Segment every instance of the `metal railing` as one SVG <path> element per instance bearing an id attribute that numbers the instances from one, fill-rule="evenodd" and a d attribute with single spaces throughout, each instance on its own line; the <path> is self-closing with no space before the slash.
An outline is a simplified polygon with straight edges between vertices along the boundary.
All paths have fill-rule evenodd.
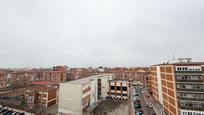
<path id="1" fill-rule="evenodd" d="M 204 99 L 204 98 L 194 98 L 182 97 L 178 97 L 179 100 L 185 100 L 198 101 L 203 101 Z"/>
<path id="2" fill-rule="evenodd" d="M 176 82 L 201 82 L 202 84 L 203 80 L 202 79 L 198 80 L 184 80 L 176 79 Z"/>
<path id="3" fill-rule="evenodd" d="M 204 92 L 204 89 L 200 89 L 194 88 L 190 89 L 184 88 L 176 88 L 177 90 L 182 91 L 193 91 Z"/>
<path id="4" fill-rule="evenodd" d="M 204 107 L 194 107 L 182 106 L 180 105 L 179 107 L 180 109 L 191 110 L 204 111 Z"/>

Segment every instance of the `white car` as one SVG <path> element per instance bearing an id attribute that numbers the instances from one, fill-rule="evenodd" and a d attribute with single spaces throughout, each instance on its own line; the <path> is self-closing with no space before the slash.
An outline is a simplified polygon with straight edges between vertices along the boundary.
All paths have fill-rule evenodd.
<path id="1" fill-rule="evenodd" d="M 136 96 L 132 99 L 135 101 L 136 100 L 140 100 L 140 98 Z"/>
<path id="2" fill-rule="evenodd" d="M 152 108 L 153 108 L 153 106 L 150 102 L 149 104 L 149 107 Z"/>

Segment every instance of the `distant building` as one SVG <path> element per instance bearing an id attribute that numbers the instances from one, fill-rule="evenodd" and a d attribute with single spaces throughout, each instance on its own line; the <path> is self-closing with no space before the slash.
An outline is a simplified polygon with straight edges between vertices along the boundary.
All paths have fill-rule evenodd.
<path id="1" fill-rule="evenodd" d="M 94 75 L 98 74 L 97 73 L 95 69 L 89 68 L 71 68 L 69 71 L 70 80 L 74 80 L 88 77 Z"/>
<path id="2" fill-rule="evenodd" d="M 32 71 L 34 75 L 34 80 L 32 81 L 50 81 L 55 82 L 59 85 L 62 82 L 64 82 L 68 80 L 68 72 L 67 68 L 69 67 L 63 66 L 54 66 L 53 68 L 43 69 L 35 69 Z"/>
<path id="3" fill-rule="evenodd" d="M 60 115 L 70 114 L 73 115 L 82 115 L 84 111 L 85 112 L 89 110 L 92 110 L 96 105 L 99 99 L 102 99 L 107 97 L 108 96 L 109 86 L 108 81 L 112 79 L 112 74 L 103 74 L 101 75 L 96 75 L 85 78 L 67 82 L 63 83 L 60 84 L 59 95 L 59 108 L 58 110 Z"/>
<path id="4" fill-rule="evenodd" d="M 163 105 L 164 110 L 167 115 L 204 115 L 204 66 L 204 62 L 191 62 L 191 59 L 183 59 L 179 58 L 179 62 L 167 63 L 160 64 L 151 66 L 151 86 L 153 98 L 159 103 Z"/>
<path id="5" fill-rule="evenodd" d="M 109 94 L 112 98 L 117 99 L 125 100 L 129 100 L 129 95 L 130 87 L 129 89 L 130 84 L 128 80 L 113 80 L 109 81 Z"/>

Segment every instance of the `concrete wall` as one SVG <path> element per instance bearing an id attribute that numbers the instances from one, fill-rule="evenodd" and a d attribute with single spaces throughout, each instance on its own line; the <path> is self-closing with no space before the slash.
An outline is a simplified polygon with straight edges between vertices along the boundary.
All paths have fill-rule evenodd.
<path id="1" fill-rule="evenodd" d="M 91 87 L 91 95 L 90 106 L 94 107 L 96 104 L 96 102 L 98 101 L 97 97 L 98 99 L 98 94 L 97 96 L 98 92 L 97 94 L 98 90 L 97 84 L 98 86 L 97 81 L 97 79 L 93 79 L 95 80 L 91 81 L 90 85 Z"/>
<path id="2" fill-rule="evenodd" d="M 106 77 L 102 77 L 101 80 L 101 90 L 102 88 L 101 92 L 101 96 L 102 98 L 106 98 L 108 96 L 107 92 L 109 92 L 109 80 L 112 80 L 112 77 L 110 76 L 104 76 Z"/>
<path id="3" fill-rule="evenodd" d="M 63 113 L 75 115 L 82 115 L 82 107 L 81 103 L 83 102 L 81 102 L 82 96 L 82 90 L 81 92 L 82 88 L 81 85 L 76 84 L 72 84 L 62 83 L 60 85 L 59 95 L 60 93 L 59 98 L 59 109 L 58 111 Z"/>

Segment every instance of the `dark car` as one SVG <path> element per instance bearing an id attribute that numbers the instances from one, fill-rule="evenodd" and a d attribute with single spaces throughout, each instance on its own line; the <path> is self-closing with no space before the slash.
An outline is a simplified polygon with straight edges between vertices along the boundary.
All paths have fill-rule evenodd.
<path id="1" fill-rule="evenodd" d="M 7 111 L 3 113 L 3 115 L 7 115 L 13 112 L 10 110 Z"/>
<path id="2" fill-rule="evenodd" d="M 4 110 L 0 111 L 0 113 L 4 113 L 8 111 L 7 109 L 2 109 Z"/>
<path id="3" fill-rule="evenodd" d="M 140 100 L 134 100 L 134 103 L 140 103 Z"/>
<path id="4" fill-rule="evenodd" d="M 134 107 L 136 109 L 142 108 L 140 104 L 135 104 Z"/>
<path id="5" fill-rule="evenodd" d="M 13 115 L 19 115 L 20 113 L 21 112 L 17 112 Z"/>
<path id="6" fill-rule="evenodd" d="M 144 114 L 143 110 L 140 110 L 135 112 L 136 114 L 137 115 L 144 115 Z"/>
<path id="7" fill-rule="evenodd" d="M 25 113 L 21 113 L 18 115 L 25 115 Z"/>

